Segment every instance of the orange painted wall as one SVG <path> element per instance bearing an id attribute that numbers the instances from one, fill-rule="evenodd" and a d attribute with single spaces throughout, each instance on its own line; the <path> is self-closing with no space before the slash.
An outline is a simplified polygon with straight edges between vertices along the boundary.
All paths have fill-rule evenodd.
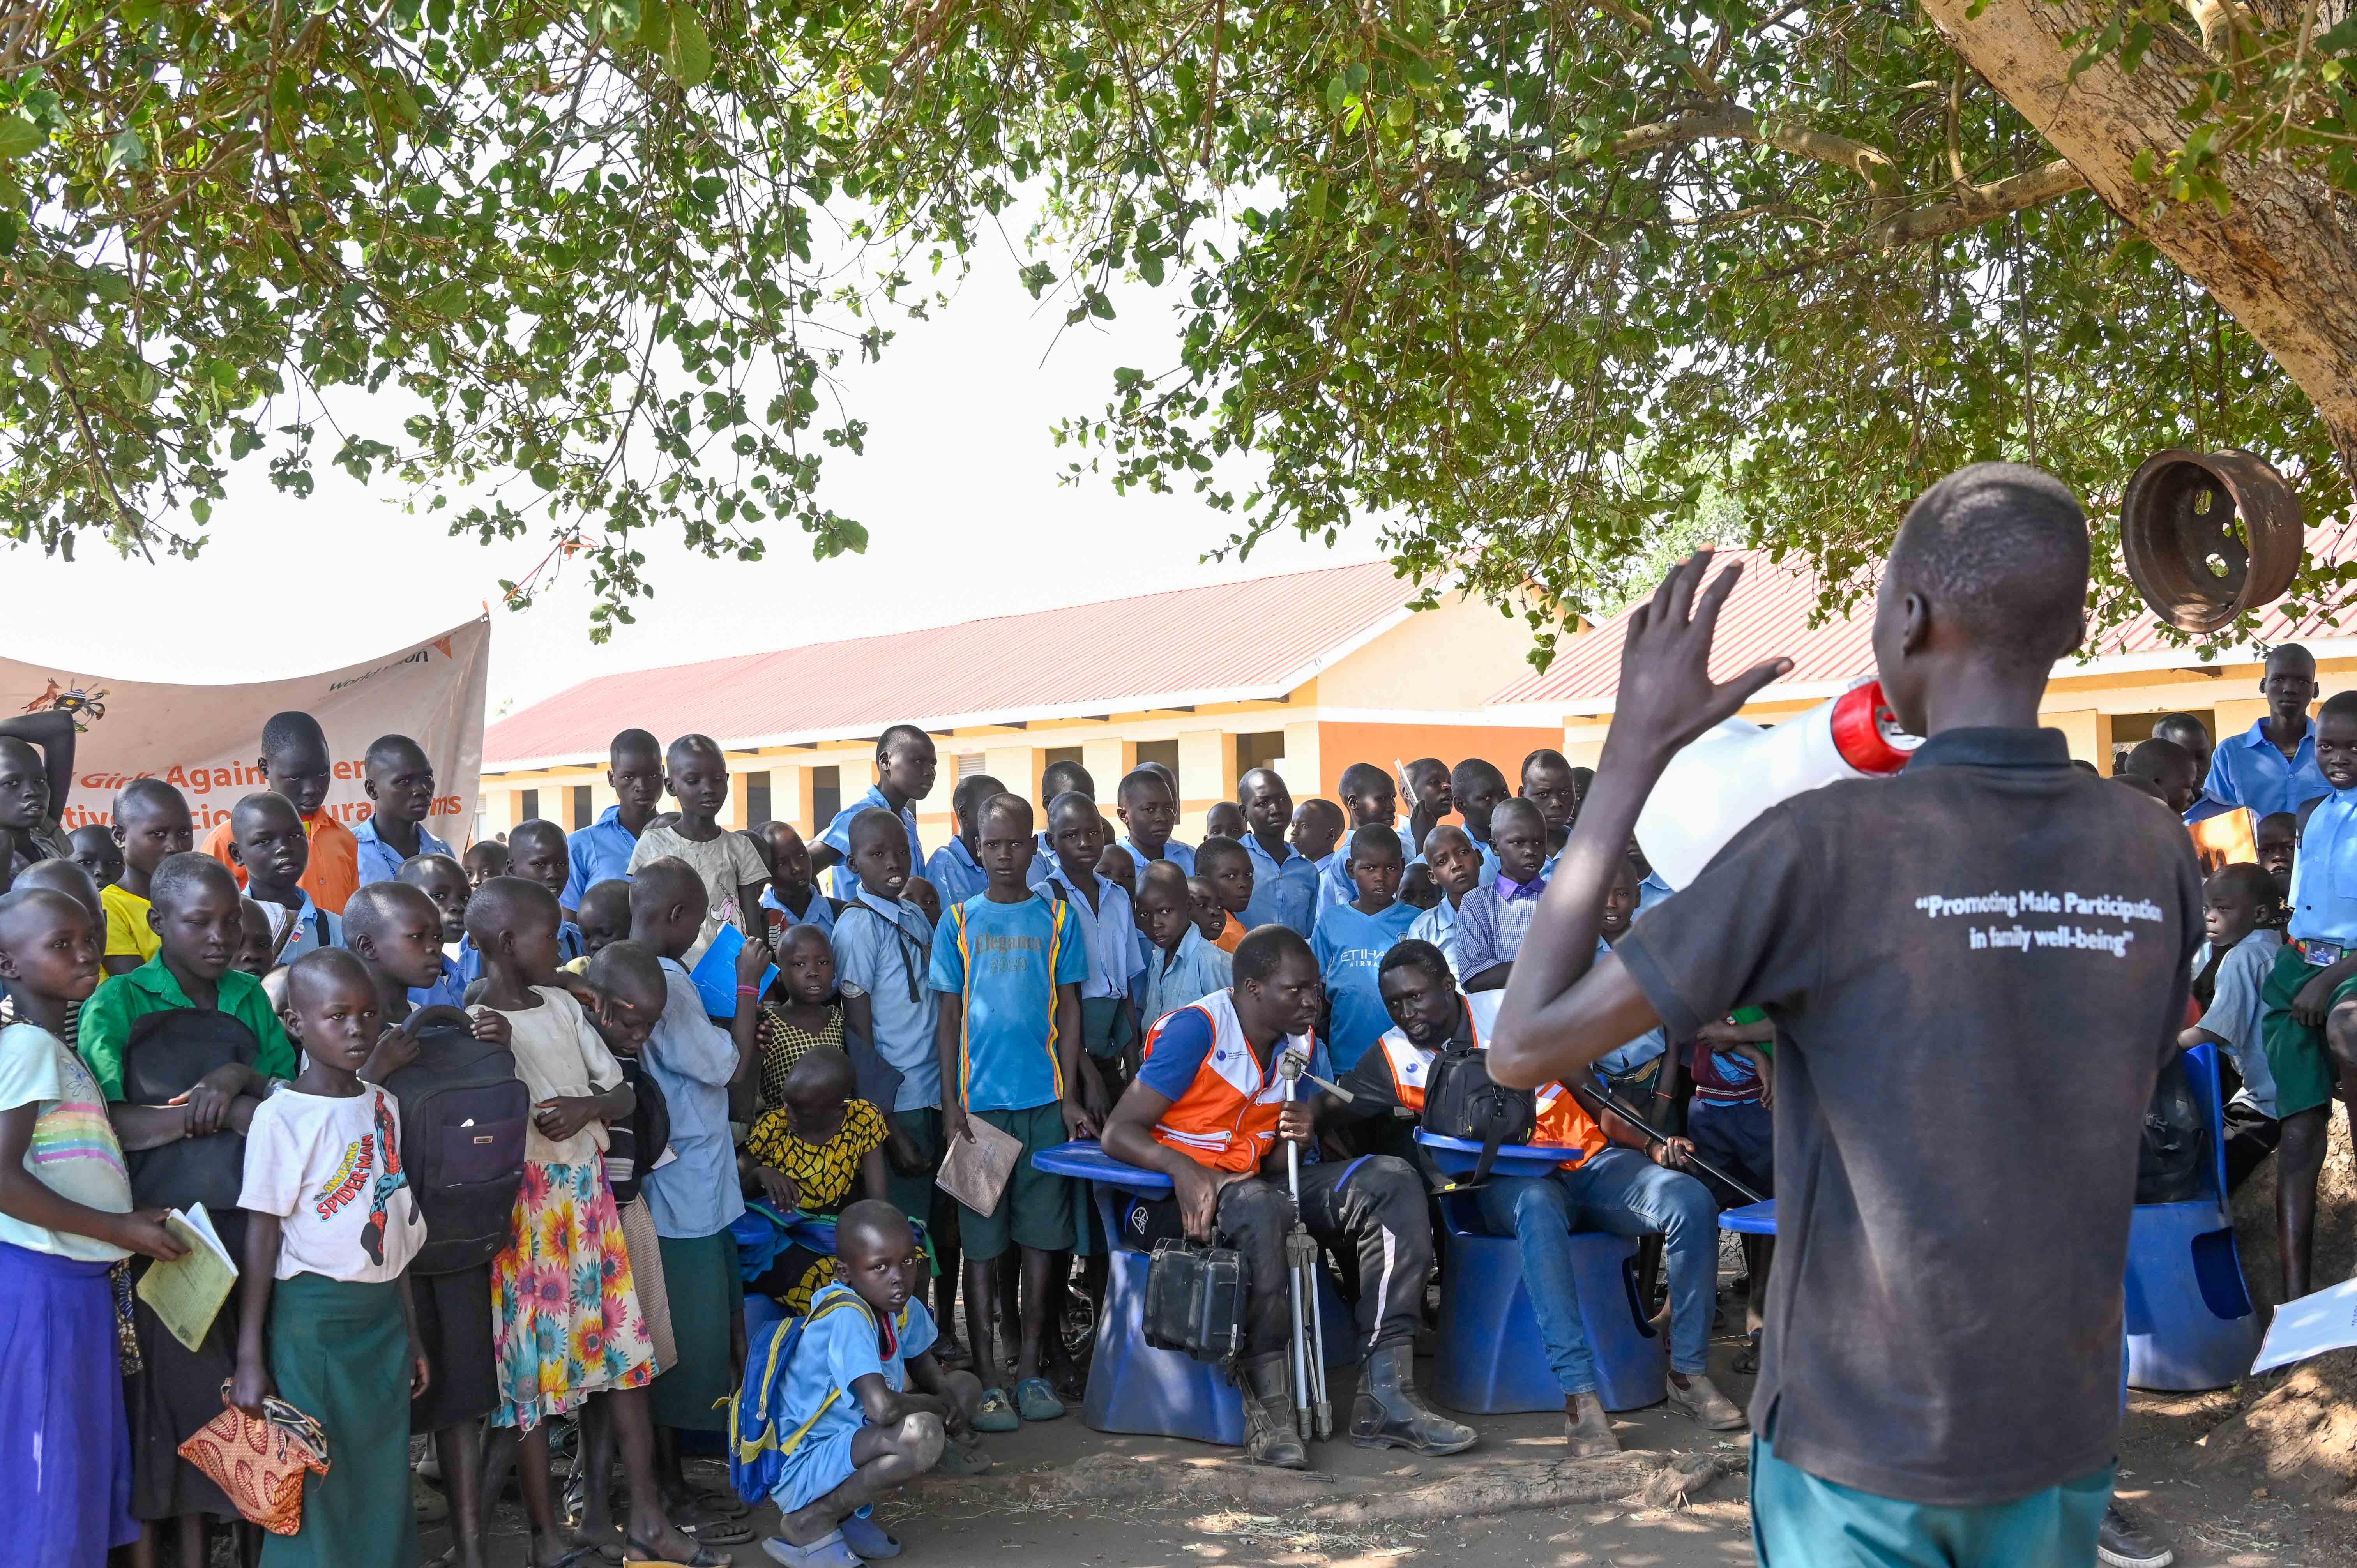
<path id="1" fill-rule="evenodd" d="M 1510 789 L 1518 785 L 1520 762 L 1530 751 L 1544 747 L 1561 749 L 1564 736 L 1560 726 L 1501 727 L 1448 725 L 1395 725 L 1322 721 L 1318 727 L 1320 794 L 1339 802 L 1340 773 L 1353 762 L 1367 761 L 1391 771 L 1394 763 L 1436 756 L 1451 766 L 1470 757 L 1480 757 L 1494 763 L 1506 777 Z"/>

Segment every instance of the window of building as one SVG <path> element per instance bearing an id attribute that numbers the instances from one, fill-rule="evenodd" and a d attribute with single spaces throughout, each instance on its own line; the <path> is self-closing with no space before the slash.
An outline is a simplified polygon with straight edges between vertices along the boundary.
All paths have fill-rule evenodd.
<path id="1" fill-rule="evenodd" d="M 537 819 L 540 814 L 540 796 L 538 789 L 528 789 L 518 791 L 518 822 Z"/>
<path id="2" fill-rule="evenodd" d="M 2218 739 L 2213 710 L 2192 709 L 2189 710 L 2166 710 L 2136 714 L 2115 714 L 2111 716 L 2111 774 L 2117 775 L 2124 767 L 2127 754 L 2137 745 L 2151 737 L 2158 721 L 2175 713 L 2188 713 L 2212 732 L 2213 746 Z"/>
<path id="3" fill-rule="evenodd" d="M 570 828 L 576 831 L 593 825 L 593 787 L 578 784 L 571 789 L 571 818 Z"/>
<path id="4" fill-rule="evenodd" d="M 813 834 L 823 832 L 842 809 L 841 770 L 838 766 L 812 768 L 813 817 L 811 826 Z"/>
<path id="5" fill-rule="evenodd" d="M 771 774 L 768 771 L 748 772 L 744 781 L 747 826 L 759 826 L 772 820 Z"/>
<path id="6" fill-rule="evenodd" d="M 1046 748 L 1042 754 L 1042 768 L 1060 763 L 1081 765 L 1083 761 L 1083 748 L 1077 746 Z"/>
<path id="7" fill-rule="evenodd" d="M 1283 760 L 1286 751 L 1286 737 L 1283 731 L 1238 734 L 1234 738 L 1236 752 L 1236 772 L 1240 782 L 1243 774 L 1255 768 L 1271 766 Z"/>
<path id="8" fill-rule="evenodd" d="M 1179 765 L 1179 743 L 1174 739 L 1138 742 L 1135 747 L 1135 767 L 1153 763 L 1168 768 L 1176 777 Z"/>
<path id="9" fill-rule="evenodd" d="M 956 754 L 954 761 L 954 770 L 952 784 L 962 782 L 970 776 L 985 772 L 986 755 L 980 752 Z"/>

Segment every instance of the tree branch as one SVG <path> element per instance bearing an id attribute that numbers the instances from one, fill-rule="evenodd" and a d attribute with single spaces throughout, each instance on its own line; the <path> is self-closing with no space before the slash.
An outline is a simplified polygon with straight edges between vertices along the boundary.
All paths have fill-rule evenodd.
<path id="1" fill-rule="evenodd" d="M 1906 212 L 1881 226 L 1878 238 L 1887 250 L 1945 237 L 2011 212 L 2026 209 L 2086 187 L 2086 180 L 2067 160 L 2057 159 L 1989 184 L 1964 188 L 1956 199 Z"/>

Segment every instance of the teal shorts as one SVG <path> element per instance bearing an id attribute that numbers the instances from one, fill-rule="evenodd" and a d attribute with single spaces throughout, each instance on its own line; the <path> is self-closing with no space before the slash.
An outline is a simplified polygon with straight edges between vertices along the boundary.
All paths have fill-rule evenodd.
<path id="1" fill-rule="evenodd" d="M 1758 1568 L 2088 1568 L 2095 1562 L 2099 1528 L 2113 1492 L 2115 1465 L 2012 1501 L 1975 1506 L 1927 1505 L 1883 1497 L 1826 1481 L 1776 1458 L 1767 1435 L 1754 1434 L 1750 1472 L 1752 1530 Z"/>
<path id="2" fill-rule="evenodd" d="M 1015 1111 L 986 1110 L 968 1112 L 1017 1139 L 1023 1146 L 996 1208 L 986 1215 L 958 1204 L 960 1229 L 966 1258 L 984 1262 L 1004 1254 L 1011 1245 L 1049 1252 L 1073 1250 L 1084 1231 L 1085 1184 L 1037 1170 L 1031 1156 L 1040 1150 L 1061 1144 L 1071 1139 L 1058 1101 L 1042 1106 Z"/>

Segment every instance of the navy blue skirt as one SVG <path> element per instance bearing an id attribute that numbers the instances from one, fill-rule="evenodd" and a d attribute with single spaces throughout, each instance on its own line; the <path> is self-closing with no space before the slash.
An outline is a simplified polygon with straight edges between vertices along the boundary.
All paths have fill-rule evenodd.
<path id="1" fill-rule="evenodd" d="M 131 1516 L 132 1463 L 108 1263 L 67 1259 L 0 1241 L 0 1497 L 8 1499 L 10 1538 L 39 1543 L 40 1562 L 59 1568 L 102 1568 L 110 1549 L 137 1540 L 140 1529 Z"/>

